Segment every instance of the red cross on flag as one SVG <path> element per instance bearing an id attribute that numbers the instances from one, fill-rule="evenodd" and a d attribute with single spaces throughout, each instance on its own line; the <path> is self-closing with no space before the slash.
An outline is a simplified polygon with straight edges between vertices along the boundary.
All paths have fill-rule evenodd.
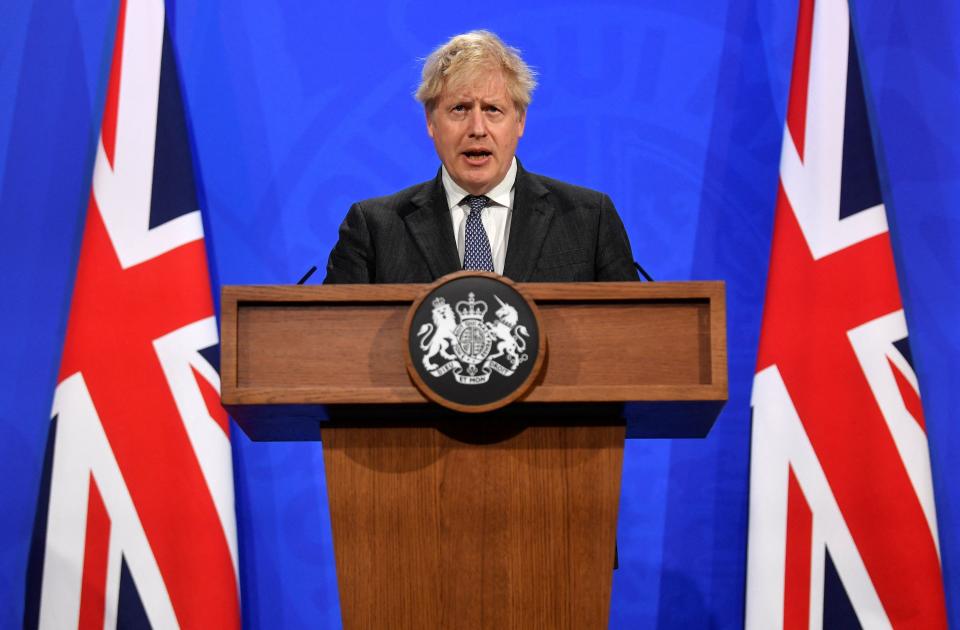
<path id="1" fill-rule="evenodd" d="M 916 372 L 913 365 L 867 115 L 861 70 L 846 0 L 801 0 L 793 71 L 781 160 L 780 182 L 762 331 L 752 396 L 753 418 L 751 461 L 746 626 L 753 629 L 799 628 L 946 628 L 946 616 L 927 440 Z"/>

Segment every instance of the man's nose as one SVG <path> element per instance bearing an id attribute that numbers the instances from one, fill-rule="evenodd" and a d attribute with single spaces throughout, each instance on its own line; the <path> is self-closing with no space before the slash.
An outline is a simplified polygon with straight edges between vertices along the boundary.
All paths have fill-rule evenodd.
<path id="1" fill-rule="evenodd" d="M 486 135 L 486 120 L 482 108 L 476 107 L 471 110 L 469 119 L 470 123 L 471 137 L 482 137 Z"/>

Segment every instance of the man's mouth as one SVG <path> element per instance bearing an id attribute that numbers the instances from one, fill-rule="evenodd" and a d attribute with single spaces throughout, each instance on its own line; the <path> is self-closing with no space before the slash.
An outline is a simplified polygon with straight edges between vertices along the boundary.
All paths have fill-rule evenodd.
<path id="1" fill-rule="evenodd" d="M 481 149 L 474 150 L 468 150 L 463 152 L 462 154 L 470 164 L 479 165 L 484 164 L 493 154 L 489 151 Z"/>

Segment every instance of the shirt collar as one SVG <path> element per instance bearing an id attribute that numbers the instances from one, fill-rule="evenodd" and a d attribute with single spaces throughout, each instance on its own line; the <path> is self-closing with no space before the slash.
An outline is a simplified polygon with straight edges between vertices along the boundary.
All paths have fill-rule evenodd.
<path id="1" fill-rule="evenodd" d="M 514 157 L 508 170 L 503 179 L 485 195 L 495 204 L 503 207 L 510 208 L 511 204 L 510 194 L 515 184 L 518 167 L 516 158 Z M 443 165 L 441 171 L 441 178 L 448 203 L 448 209 L 452 209 L 460 204 L 466 196 L 470 194 L 457 184 L 449 174 Z"/>

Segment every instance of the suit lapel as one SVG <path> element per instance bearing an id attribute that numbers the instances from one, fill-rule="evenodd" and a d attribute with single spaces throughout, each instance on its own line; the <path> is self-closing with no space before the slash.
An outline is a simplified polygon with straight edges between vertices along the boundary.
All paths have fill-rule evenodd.
<path id="1" fill-rule="evenodd" d="M 553 208 L 547 201 L 548 190 L 518 163 L 518 170 L 515 186 L 514 205 L 511 220 L 504 271 L 504 275 L 518 282 L 526 281 L 533 272 L 537 261 L 553 215 Z"/>
<path id="2" fill-rule="evenodd" d="M 435 279 L 447 274 L 460 270 L 461 266 L 452 227 L 452 223 L 445 193 L 438 173 L 434 181 L 427 184 L 411 198 L 411 205 L 402 217 L 415 243 L 426 261 L 431 273 Z"/>

